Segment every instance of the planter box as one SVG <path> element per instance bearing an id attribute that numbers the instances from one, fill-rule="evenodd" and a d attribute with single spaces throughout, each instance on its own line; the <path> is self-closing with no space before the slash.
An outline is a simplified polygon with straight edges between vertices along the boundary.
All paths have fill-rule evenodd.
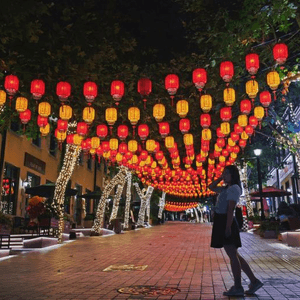
<path id="1" fill-rule="evenodd" d="M 95 220 L 83 220 L 83 227 L 86 228 L 92 228 L 94 221 Z"/>
<path id="2" fill-rule="evenodd" d="M 275 230 L 269 230 L 271 231 L 266 230 L 262 235 L 264 236 L 261 236 L 267 239 L 277 239 L 277 234 Z"/>

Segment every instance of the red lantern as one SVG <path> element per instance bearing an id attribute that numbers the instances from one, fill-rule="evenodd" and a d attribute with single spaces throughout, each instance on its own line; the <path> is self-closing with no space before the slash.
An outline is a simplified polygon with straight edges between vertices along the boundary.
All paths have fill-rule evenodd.
<path id="1" fill-rule="evenodd" d="M 250 125 L 254 128 L 256 128 L 258 124 L 258 119 L 254 116 L 250 116 L 248 121 L 249 125 Z"/>
<path id="2" fill-rule="evenodd" d="M 62 81 L 58 83 L 56 87 L 56 93 L 60 101 L 65 102 L 67 100 L 71 93 L 71 86 L 68 82 L 64 82 Z"/>
<path id="3" fill-rule="evenodd" d="M 239 139 L 239 134 L 235 132 L 232 132 L 230 135 L 230 136 L 232 140 L 232 141 L 237 142 Z M 241 128 L 242 130 L 242 127 Z"/>
<path id="4" fill-rule="evenodd" d="M 67 130 L 68 126 L 68 121 L 60 119 L 57 121 L 57 128 L 59 132 L 65 132 Z"/>
<path id="5" fill-rule="evenodd" d="M 97 96 L 98 92 L 97 84 L 94 82 L 88 81 L 90 82 L 85 82 L 83 88 L 83 93 L 86 100 L 89 105 L 94 101 Z"/>
<path id="6" fill-rule="evenodd" d="M 165 122 L 161 122 L 160 124 L 159 122 L 159 131 L 160 135 L 164 138 L 169 135 L 170 130 L 169 123 Z"/>
<path id="7" fill-rule="evenodd" d="M 157 161 L 161 161 L 164 157 L 164 155 L 162 151 L 158 151 L 155 155 L 155 157 Z"/>
<path id="8" fill-rule="evenodd" d="M 200 125 L 204 128 L 208 128 L 211 124 L 211 118 L 209 114 L 201 114 L 200 117 Z"/>
<path id="9" fill-rule="evenodd" d="M 240 151 L 240 147 L 238 145 L 234 145 L 236 146 L 233 146 L 232 152 L 236 154 L 238 154 Z"/>
<path id="10" fill-rule="evenodd" d="M 222 133 L 222 132 L 220 127 L 218 127 L 216 131 L 217 137 L 221 138 L 226 136 Z"/>
<path id="11" fill-rule="evenodd" d="M 74 134 L 71 134 L 67 135 L 67 136 L 66 140 L 67 144 L 73 144 L 74 142 Z"/>
<path id="12" fill-rule="evenodd" d="M 252 126 L 250 125 L 248 125 L 244 128 L 246 129 L 244 129 L 248 136 L 252 136 L 252 135 L 254 132 L 254 130 Z"/>
<path id="13" fill-rule="evenodd" d="M 78 122 L 77 125 L 77 134 L 81 136 L 85 136 L 86 135 L 88 131 L 88 127 L 87 123 L 83 122 Z"/>
<path id="14" fill-rule="evenodd" d="M 102 141 L 101 143 L 103 152 L 108 153 L 106 152 L 110 151 L 110 148 L 109 141 Z"/>
<path id="15" fill-rule="evenodd" d="M 127 138 L 128 134 L 128 127 L 125 125 L 119 125 L 117 130 L 117 134 L 121 141 L 125 140 Z"/>
<path id="16" fill-rule="evenodd" d="M 146 107 L 146 103 L 147 99 L 146 98 L 152 91 L 152 83 L 150 79 L 146 78 L 142 78 L 138 80 L 138 85 L 137 89 L 139 94 L 143 97 L 144 107 L 145 109 Z"/>
<path id="17" fill-rule="evenodd" d="M 160 151 L 160 145 L 158 141 L 155 141 L 155 146 L 154 153 L 158 153 L 156 152 Z"/>
<path id="18" fill-rule="evenodd" d="M 220 109 L 220 118 L 223 120 L 221 121 L 227 122 L 231 119 L 232 115 L 231 111 L 231 107 L 224 107 Z"/>
<path id="19" fill-rule="evenodd" d="M 39 79 L 36 79 L 31 82 L 31 94 L 33 95 L 33 99 L 37 100 L 41 99 L 45 92 L 45 85 L 44 81 Z"/>
<path id="20" fill-rule="evenodd" d="M 260 93 L 260 103 L 261 103 L 264 108 L 265 106 L 265 108 L 269 106 L 272 100 L 271 99 L 271 95 L 269 91 L 264 91 Z"/>
<path id="21" fill-rule="evenodd" d="M 144 124 L 142 124 L 138 126 L 138 135 L 139 135 L 141 140 L 145 140 L 148 137 L 149 133 L 149 129 L 148 125 Z"/>
<path id="22" fill-rule="evenodd" d="M 288 56 L 288 48 L 286 44 L 282 43 L 278 44 L 276 44 L 273 48 L 273 56 L 275 60 L 279 65 L 284 64 Z"/>
<path id="23" fill-rule="evenodd" d="M 220 75 L 223 80 L 228 83 L 229 82 L 230 82 L 234 74 L 234 67 L 232 62 L 230 61 L 225 61 L 220 64 Z"/>
<path id="24" fill-rule="evenodd" d="M 119 144 L 119 148 L 118 151 L 123 155 L 128 151 L 128 147 L 126 143 L 123 142 Z"/>
<path id="25" fill-rule="evenodd" d="M 97 136 L 101 139 L 104 139 L 108 134 L 108 129 L 107 125 L 103 124 L 101 124 L 97 126 L 96 132 Z"/>
<path id="26" fill-rule="evenodd" d="M 248 115 L 251 111 L 252 105 L 250 100 L 246 99 L 245 99 L 241 101 L 240 104 L 240 110 L 242 114 L 244 114 Z"/>
<path id="27" fill-rule="evenodd" d="M 19 115 L 20 121 L 21 119 L 22 124 L 26 124 L 30 121 L 31 117 L 31 111 L 28 109 L 26 110 L 25 111 L 20 113 Z"/>
<path id="28" fill-rule="evenodd" d="M 179 128 L 182 134 L 183 134 L 187 133 L 190 129 L 190 120 L 188 119 L 180 119 L 179 126 Z"/>
<path id="29" fill-rule="evenodd" d="M 124 83 L 122 81 L 116 80 L 111 83 L 111 95 L 116 102 L 116 105 L 118 105 L 118 103 L 122 98 L 124 95 Z"/>
<path id="30" fill-rule="evenodd" d="M 19 87 L 19 80 L 17 76 L 13 75 L 8 75 L 5 77 L 5 81 L 4 85 L 5 89 L 10 96 L 14 96 L 14 94 L 18 91 Z"/>
<path id="31" fill-rule="evenodd" d="M 39 115 L 38 114 L 37 121 L 38 126 L 43 128 L 44 127 L 48 124 L 48 117 L 43 117 Z"/>
<path id="32" fill-rule="evenodd" d="M 221 152 L 223 156 L 227 157 L 229 155 L 229 151 L 227 149 L 223 149 L 222 152 Z"/>
<path id="33" fill-rule="evenodd" d="M 234 125 L 234 132 L 239 135 L 243 132 L 243 127 L 241 126 L 237 123 L 235 124 Z"/>
<path id="34" fill-rule="evenodd" d="M 166 76 L 165 81 L 165 87 L 171 97 L 172 103 L 172 107 L 173 105 L 173 101 L 175 93 L 176 94 L 179 87 L 179 77 L 175 74 L 170 74 Z"/>
<path id="35" fill-rule="evenodd" d="M 225 145 L 225 139 L 223 138 L 217 138 L 216 143 L 219 148 L 223 148 Z"/>
<path id="36" fill-rule="evenodd" d="M 247 140 L 241 139 L 239 141 L 239 145 L 243 150 L 245 148 L 247 144 Z"/>
<path id="37" fill-rule="evenodd" d="M 144 161 L 148 158 L 148 152 L 146 150 L 142 150 L 140 154 L 140 158 L 143 162 Z"/>
<path id="38" fill-rule="evenodd" d="M 198 68 L 193 71 L 193 82 L 198 90 L 201 92 L 207 82 L 207 73 L 205 69 L 201 68 Z"/>
<path id="39" fill-rule="evenodd" d="M 246 68 L 250 75 L 255 75 L 257 72 L 259 68 L 259 56 L 257 54 L 253 53 L 246 55 Z"/>

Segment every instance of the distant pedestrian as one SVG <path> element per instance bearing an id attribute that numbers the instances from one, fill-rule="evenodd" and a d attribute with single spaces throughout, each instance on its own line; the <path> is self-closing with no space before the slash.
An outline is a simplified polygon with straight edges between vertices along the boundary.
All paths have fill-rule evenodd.
<path id="1" fill-rule="evenodd" d="M 255 292 L 264 285 L 260 280 L 255 277 L 249 265 L 241 255 L 239 254 L 237 249 L 242 246 L 240 237 L 238 224 L 234 214 L 235 207 L 239 200 L 242 191 L 239 172 L 235 165 L 225 166 L 222 176 L 211 183 L 208 188 L 213 191 L 219 194 L 214 211 L 212 236 L 211 243 L 211 247 L 216 248 L 224 248 L 230 260 L 232 272 L 234 277 L 234 285 L 227 291 L 222 294 L 228 296 L 244 296 L 244 290 L 241 283 L 241 270 L 243 270 L 250 280 L 249 289 L 245 293 L 250 295 L 255 293 Z M 220 187 L 216 186 L 223 180 L 226 185 L 225 187 Z"/>

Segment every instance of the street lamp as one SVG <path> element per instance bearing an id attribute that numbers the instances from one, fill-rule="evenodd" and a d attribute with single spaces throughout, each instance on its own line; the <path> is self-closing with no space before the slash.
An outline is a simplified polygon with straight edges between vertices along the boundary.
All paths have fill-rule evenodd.
<path id="1" fill-rule="evenodd" d="M 257 168 L 258 176 L 259 192 L 260 196 L 261 212 L 261 220 L 264 221 L 265 219 L 263 203 L 262 192 L 262 184 L 261 171 L 260 160 L 259 156 L 261 155 L 262 151 L 261 149 L 255 149 L 254 152 L 255 157 L 256 155 L 257 161 Z"/>

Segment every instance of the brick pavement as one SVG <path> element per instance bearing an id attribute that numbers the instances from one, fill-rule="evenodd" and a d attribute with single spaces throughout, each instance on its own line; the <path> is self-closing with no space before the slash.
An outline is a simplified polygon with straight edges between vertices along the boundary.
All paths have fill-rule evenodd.
<path id="1" fill-rule="evenodd" d="M 209 248 L 210 242 L 211 226 L 207 224 L 198 224 L 174 222 L 170 222 L 161 226 L 127 232 L 123 234 L 104 237 L 92 237 L 82 238 L 53 250 L 22 254 L 0 262 L 0 299 L 73 299 L 169 299 L 186 300 L 199 299 L 203 300 L 218 299 L 229 299 L 221 294 L 225 289 L 230 287 L 233 283 L 228 259 L 223 250 Z M 300 249 L 288 247 L 274 240 L 265 240 L 250 233 L 241 233 L 243 246 L 240 252 L 250 263 L 256 274 L 265 284 L 263 288 L 259 290 L 255 296 L 247 297 L 236 297 L 231 299 L 252 299 L 269 300 L 300 299 Z M 116 289 L 138 285 L 155 286 L 165 288 L 179 288 L 180 292 L 172 296 L 149 296 L 121 294 Z M 149 265 L 144 271 L 120 271 L 103 272 L 109 265 L 129 265 Z M 247 285 L 246 278 L 243 277 L 243 286 Z"/>

